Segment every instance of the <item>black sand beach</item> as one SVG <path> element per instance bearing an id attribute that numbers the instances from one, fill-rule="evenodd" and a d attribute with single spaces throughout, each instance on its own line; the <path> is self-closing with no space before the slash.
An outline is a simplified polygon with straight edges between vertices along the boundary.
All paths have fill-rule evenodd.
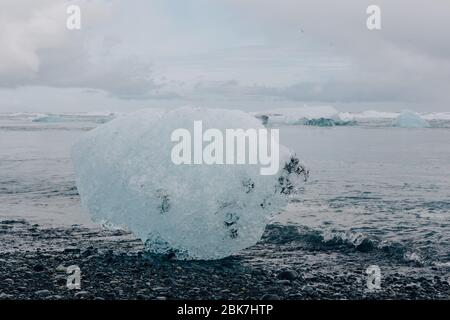
<path id="1" fill-rule="evenodd" d="M 214 261 L 178 261 L 168 257 L 151 256 L 144 253 L 142 243 L 126 232 L 87 228 L 79 226 L 52 228 L 33 225 L 24 220 L 2 220 L 0 224 L 0 299 L 48 299 L 52 300 L 69 299 L 156 299 L 160 300 L 173 299 L 332 299 L 450 299 L 450 286 L 447 281 L 448 267 L 425 266 L 397 259 L 394 252 L 376 250 L 369 244 L 357 247 L 336 243 L 328 243 L 315 239 L 313 235 L 299 235 L 295 228 L 287 226 L 269 225 L 263 238 L 258 244 L 226 259 Z M 374 264 L 379 265 L 382 272 L 381 289 L 373 291 L 367 289 L 365 268 Z M 64 267 L 77 264 L 81 270 L 81 290 L 69 290 L 66 285 L 67 277 Z"/>

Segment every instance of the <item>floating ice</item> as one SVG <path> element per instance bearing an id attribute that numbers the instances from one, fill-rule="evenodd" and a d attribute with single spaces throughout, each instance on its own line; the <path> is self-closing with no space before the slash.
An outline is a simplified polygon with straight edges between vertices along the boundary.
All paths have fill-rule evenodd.
<path id="1" fill-rule="evenodd" d="M 36 118 L 31 121 L 33 122 L 52 123 L 64 122 L 67 121 L 67 120 L 57 115 L 44 115 L 46 116 L 41 116 Z"/>
<path id="2" fill-rule="evenodd" d="M 372 110 L 366 110 L 368 111 L 358 112 L 343 112 L 339 113 L 339 116 L 342 120 L 347 121 L 365 120 L 376 119 L 374 120 L 381 119 L 393 119 L 397 117 L 399 113 L 391 112 L 387 112 Z"/>
<path id="3" fill-rule="evenodd" d="M 405 110 L 401 112 L 399 116 L 397 118 L 393 120 L 393 126 L 407 128 L 422 128 L 429 127 L 429 126 L 428 122 L 421 117 L 421 116 L 414 112 Z"/>
<path id="4" fill-rule="evenodd" d="M 280 171 L 275 175 L 260 175 L 260 165 L 175 165 L 171 160 L 171 151 L 174 144 L 170 140 L 172 131 L 179 128 L 191 129 L 195 120 L 202 120 L 204 129 L 215 128 L 222 130 L 229 128 L 255 129 L 264 128 L 257 119 L 246 113 L 239 111 L 192 108 L 188 107 L 169 111 L 147 109 L 118 118 L 87 133 L 73 148 L 72 152 L 78 189 L 84 206 L 88 208 L 94 220 L 106 222 L 111 225 L 125 226 L 145 243 L 147 250 L 154 253 L 171 254 L 180 259 L 215 259 L 225 257 L 239 250 L 255 244 L 260 238 L 271 215 L 281 210 L 286 205 L 287 197 L 307 175 L 306 171 L 284 146 L 280 146 Z"/>
<path id="5" fill-rule="evenodd" d="M 345 121 L 338 119 L 323 118 L 320 118 L 316 119 L 304 119 L 303 123 L 301 124 L 305 125 L 323 127 L 338 126 L 342 126 L 353 125 L 356 123 L 353 121 Z"/>
<path id="6" fill-rule="evenodd" d="M 260 112 L 254 114 L 257 118 L 261 119 L 264 125 L 299 125 L 322 126 L 322 127 L 329 126 L 336 126 L 353 124 L 352 121 L 342 120 L 336 108 L 325 106 L 309 107 L 305 106 L 306 107 L 277 109 L 268 111 Z"/>

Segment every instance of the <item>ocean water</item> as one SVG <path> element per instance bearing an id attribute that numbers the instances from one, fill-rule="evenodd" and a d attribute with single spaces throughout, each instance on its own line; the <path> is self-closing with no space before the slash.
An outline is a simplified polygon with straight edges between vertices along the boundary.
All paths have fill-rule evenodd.
<path id="1" fill-rule="evenodd" d="M 448 119 L 432 119 L 432 125 L 427 128 L 393 128 L 389 119 L 365 119 L 347 126 L 320 127 L 308 125 L 279 125 L 282 143 L 291 148 L 306 164 L 311 171 L 310 178 L 301 194 L 292 198 L 288 208 L 273 218 L 275 224 L 292 225 L 297 228 L 300 235 L 317 235 L 308 238 L 328 244 L 343 244 L 363 250 L 365 244 L 369 243 L 371 249 L 393 252 L 394 256 L 424 264 L 439 265 L 450 265 L 450 124 Z M 46 225 L 70 225 L 74 224 L 91 225 L 88 214 L 80 207 L 80 200 L 75 186 L 73 170 L 69 152 L 74 141 L 85 132 L 113 118 L 111 114 L 78 114 L 50 115 L 24 114 L 0 114 L 0 219 L 26 219 L 34 223 Z"/>
<path id="2" fill-rule="evenodd" d="M 385 250 L 396 250 L 401 259 L 414 260 L 421 263 L 448 263 L 450 259 L 450 128 L 442 128 L 347 127 L 322 128 L 299 126 L 280 128 L 281 140 L 295 151 L 311 170 L 310 179 L 300 196 L 292 201 L 288 208 L 276 219 L 282 222 L 300 225 L 321 233 L 326 241 L 342 241 L 356 246 L 366 239 L 376 247 Z"/>

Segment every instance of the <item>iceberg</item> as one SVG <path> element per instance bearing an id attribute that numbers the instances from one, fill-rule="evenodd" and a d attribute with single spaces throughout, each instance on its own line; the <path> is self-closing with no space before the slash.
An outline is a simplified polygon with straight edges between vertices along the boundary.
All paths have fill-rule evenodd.
<path id="1" fill-rule="evenodd" d="M 435 113 L 431 113 L 423 115 L 422 118 L 426 120 L 432 120 L 449 121 L 450 119 L 450 112 L 433 112 Z"/>
<path id="2" fill-rule="evenodd" d="M 65 122 L 68 120 L 61 117 L 62 116 L 54 115 L 44 115 L 46 116 L 41 116 L 33 119 L 32 122 L 47 123 L 52 123 Z"/>
<path id="3" fill-rule="evenodd" d="M 89 211 L 93 220 L 107 225 L 124 226 L 145 243 L 146 250 L 151 253 L 169 255 L 177 259 L 220 259 L 252 245 L 259 241 L 270 218 L 286 206 L 289 195 L 300 190 L 299 185 L 307 179 L 308 171 L 288 149 L 280 145 L 279 170 L 275 175 L 260 175 L 260 165 L 247 164 L 231 165 L 210 164 L 198 165 L 175 164 L 171 157 L 172 147 L 171 136 L 175 129 L 192 128 L 194 121 L 202 120 L 204 129 L 212 128 L 222 130 L 230 128 L 250 129 L 265 128 L 258 119 L 241 111 L 185 107 L 172 110 L 146 109 L 117 118 L 86 133 L 72 148 L 72 156 L 78 189 L 82 203 Z"/>
<path id="4" fill-rule="evenodd" d="M 341 119 L 349 121 L 354 120 L 352 121 L 363 120 L 368 120 L 375 119 L 373 120 L 386 119 L 393 119 L 397 117 L 399 113 L 391 112 L 387 112 L 372 110 L 366 110 L 368 111 L 358 112 L 341 112 L 339 115 Z"/>
<path id="5" fill-rule="evenodd" d="M 320 118 L 316 119 L 304 119 L 302 123 L 303 125 L 314 126 L 322 127 L 339 126 L 344 126 L 353 125 L 357 122 L 353 121 L 346 121 L 338 119 Z"/>
<path id="6" fill-rule="evenodd" d="M 396 127 L 409 128 L 422 128 L 429 127 L 429 123 L 418 114 L 414 112 L 406 110 L 404 110 L 393 120 L 392 125 Z"/>
<path id="7" fill-rule="evenodd" d="M 268 111 L 254 113 L 255 117 L 261 120 L 264 125 L 300 125 L 319 126 L 323 127 L 330 126 L 349 125 L 354 124 L 354 122 L 341 119 L 341 118 L 338 112 L 334 107 L 324 106 L 310 107 L 306 106 L 305 107 L 276 109 Z"/>

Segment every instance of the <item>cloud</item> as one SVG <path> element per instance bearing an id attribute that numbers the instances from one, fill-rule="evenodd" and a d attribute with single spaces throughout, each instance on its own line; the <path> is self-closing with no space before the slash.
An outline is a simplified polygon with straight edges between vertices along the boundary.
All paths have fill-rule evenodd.
<path id="1" fill-rule="evenodd" d="M 49 51 L 42 60 L 42 68 L 39 74 L 39 78 L 28 83 L 31 85 L 43 85 L 55 87 L 78 88 L 88 88 L 102 90 L 113 96 L 124 99 L 138 99 L 148 96 L 152 91 L 162 90 L 162 85 L 155 83 L 152 77 L 152 67 L 151 63 L 136 56 L 128 56 L 117 58 L 90 59 L 89 57 L 75 56 L 70 55 L 75 51 L 68 51 L 66 55 Z"/>
<path id="2" fill-rule="evenodd" d="M 333 0 L 318 0 L 314 1 L 302 0 L 281 0 L 277 1 L 265 0 L 229 0 L 230 5 L 240 12 L 243 17 L 252 21 L 260 27 L 266 37 L 283 41 L 292 42 L 294 38 L 290 36 L 297 33 L 301 29 L 323 43 L 332 42 L 346 52 L 356 53 L 364 55 L 377 48 L 371 55 L 383 53 L 379 45 L 388 45 L 403 48 L 428 55 L 446 57 L 450 60 L 450 43 L 444 40 L 446 33 L 450 26 L 448 15 L 450 8 L 450 1 L 435 1 L 426 6 L 422 0 L 379 0 L 375 2 L 370 0 L 348 0 L 338 3 Z M 366 27 L 366 8 L 374 3 L 381 7 L 382 31 L 368 31 Z"/>
<path id="3" fill-rule="evenodd" d="M 131 50 L 130 54 L 115 56 L 113 51 L 114 47 L 121 43 L 121 39 L 107 34 L 97 37 L 96 28 L 102 28 L 104 23 L 117 13 L 117 1 L 108 2 L 101 0 L 95 2 L 46 0 L 40 1 L 26 0 L 20 1 L 6 0 L 1 5 L 8 9 L 0 11 L 0 81 L 0 86 L 13 88 L 21 86 L 43 86 L 75 88 L 86 88 L 102 90 L 116 97 L 127 99 L 140 98 L 160 95 L 161 84 L 156 84 L 151 77 L 152 71 L 150 61 L 133 55 Z M 83 24 L 81 31 L 71 31 L 66 28 L 66 20 L 68 16 L 66 10 L 69 4 L 79 4 L 82 9 Z M 93 41 L 100 41 L 99 45 Z M 90 29 L 94 32 L 85 32 Z"/>
<path id="4" fill-rule="evenodd" d="M 275 98 L 280 101 L 286 100 L 290 101 L 307 102 L 328 102 L 326 103 L 341 102 L 346 103 L 353 102 L 416 101 L 417 95 L 412 92 L 410 98 L 406 99 L 408 88 L 382 82 L 342 81 L 331 80 L 326 82 L 319 82 L 305 81 L 286 86 L 274 87 L 276 86 L 244 85 L 235 80 L 228 81 L 200 82 L 195 86 L 194 93 L 198 96 L 208 96 L 241 98 L 245 98 L 250 100 L 259 99 Z"/>
<path id="5" fill-rule="evenodd" d="M 24 86 L 82 89 L 105 92 L 108 96 L 125 100 L 159 100 L 204 98 L 230 97 L 256 101 L 274 98 L 280 100 L 354 103 L 359 102 L 419 102 L 425 105 L 429 101 L 448 107 L 450 103 L 450 43 L 445 32 L 450 29 L 450 1 L 436 1 L 425 6 L 421 0 L 377 0 L 382 12 L 382 31 L 369 31 L 366 27 L 366 8 L 373 1 L 363 0 L 347 0 L 339 3 L 334 0 L 244 0 L 193 0 L 188 2 L 172 0 L 135 0 L 131 3 L 117 0 L 66 0 L 3 0 L 0 20 L 0 87 L 13 89 Z M 81 31 L 68 31 L 65 26 L 67 4 L 81 5 L 83 18 Z"/>
<path id="6" fill-rule="evenodd" d="M 23 1 L 3 0 L 0 15 L 0 84 L 4 85 L 14 85 L 19 82 L 30 80 L 36 77 L 40 69 L 40 63 L 39 50 L 46 48 L 56 48 L 62 45 L 64 41 L 64 32 L 62 28 L 57 27 L 64 23 L 64 15 L 57 12 L 64 12 L 64 7 L 62 3 L 48 0 L 38 1 L 27 0 Z"/>
<path id="7" fill-rule="evenodd" d="M 408 101 L 416 99 L 423 101 L 439 101 L 443 104 L 450 104 L 450 42 L 445 40 L 450 26 L 448 15 L 450 11 L 450 1 L 436 1 L 426 5 L 420 0 L 396 1 L 380 0 L 375 3 L 381 7 L 382 31 L 369 31 L 366 27 L 366 8 L 374 1 L 360 0 L 350 0 L 339 2 L 332 0 L 307 1 L 303 0 L 251 0 L 245 1 L 231 0 L 230 4 L 244 17 L 258 26 L 269 42 L 282 46 L 295 46 L 305 38 L 314 39 L 317 43 L 333 46 L 336 55 L 348 58 L 353 66 L 347 74 L 339 73 L 314 85 L 307 80 L 280 91 L 285 95 L 302 99 L 341 100 L 361 99 L 374 100 L 390 99 Z M 300 29 L 302 38 L 299 37 Z"/>

